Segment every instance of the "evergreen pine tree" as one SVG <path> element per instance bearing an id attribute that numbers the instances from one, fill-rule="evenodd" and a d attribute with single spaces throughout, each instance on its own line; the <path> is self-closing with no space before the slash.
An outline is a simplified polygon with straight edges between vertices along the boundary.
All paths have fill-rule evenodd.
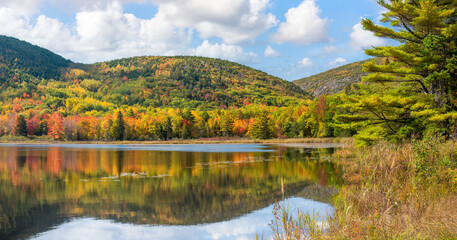
<path id="1" fill-rule="evenodd" d="M 270 139 L 274 137 L 274 133 L 271 120 L 269 115 L 267 111 L 263 111 L 256 119 L 256 120 L 251 129 L 250 133 L 252 138 L 259 139 Z"/>
<path id="2" fill-rule="evenodd" d="M 221 130 L 222 134 L 226 137 L 229 137 L 233 135 L 233 123 L 234 123 L 232 118 L 229 114 L 225 114 L 222 119 L 221 122 Z"/>
<path id="3" fill-rule="evenodd" d="M 16 121 L 15 132 L 17 136 L 27 136 L 27 122 L 24 116 L 22 115 L 17 115 L 16 117 Z"/>
<path id="4" fill-rule="evenodd" d="M 172 122 L 170 117 L 167 117 L 166 122 L 165 128 L 166 134 L 165 140 L 168 140 L 173 138 L 173 129 Z"/>
<path id="5" fill-rule="evenodd" d="M 202 120 L 200 123 L 200 138 L 206 137 L 208 135 L 207 130 L 207 122 L 209 118 L 210 118 L 208 113 L 205 111 L 204 111 L 201 116 Z"/>
<path id="6" fill-rule="evenodd" d="M 48 125 L 46 120 L 44 119 L 43 119 L 40 124 L 40 129 L 38 134 L 37 135 L 37 136 L 48 135 Z"/>
<path id="7" fill-rule="evenodd" d="M 116 119 L 114 120 L 110 130 L 111 137 L 115 140 L 124 140 L 125 132 L 125 123 L 124 121 L 122 112 L 119 110 L 116 115 Z"/>
<path id="8" fill-rule="evenodd" d="M 449 129 L 454 125 L 454 132 L 457 137 L 457 107 L 455 103 L 457 98 L 457 42 L 457 1 L 445 0 L 396 0 L 389 1 L 379 0 L 378 4 L 387 9 L 381 21 L 386 25 L 379 25 L 368 19 L 362 21 L 363 28 L 374 33 L 378 37 L 390 38 L 399 42 L 399 46 L 381 46 L 366 50 L 366 54 L 377 57 L 383 58 L 383 61 L 372 61 L 364 65 L 364 70 L 372 73 L 362 80 L 371 84 L 361 86 L 360 91 L 353 95 L 348 97 L 338 117 L 342 127 L 348 129 L 359 129 L 357 136 L 360 140 L 370 141 L 385 137 L 395 137 L 400 138 L 420 135 L 424 129 L 432 127 Z"/>

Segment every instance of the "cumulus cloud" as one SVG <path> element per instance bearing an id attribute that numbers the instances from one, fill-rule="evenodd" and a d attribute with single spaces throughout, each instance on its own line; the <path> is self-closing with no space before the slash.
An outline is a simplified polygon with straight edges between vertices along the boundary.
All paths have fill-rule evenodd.
<path id="1" fill-rule="evenodd" d="M 301 67 L 308 67 L 313 65 L 313 61 L 309 58 L 304 58 L 298 62 L 298 66 Z"/>
<path id="2" fill-rule="evenodd" d="M 225 59 L 233 61 L 246 62 L 253 62 L 257 61 L 257 54 L 250 52 L 248 53 L 244 52 L 243 48 L 239 46 L 232 45 L 221 43 L 223 44 L 212 44 L 206 39 L 201 45 L 194 49 L 189 50 L 188 53 L 189 55 L 206 56 L 204 57 L 218 58 Z"/>
<path id="3" fill-rule="evenodd" d="M 74 27 L 68 26 L 58 20 L 41 15 L 36 19 L 36 23 L 17 13 L 11 8 L 0 8 L 0 33 L 19 38 L 49 49 L 75 61 L 88 62 L 104 61 L 122 57 L 145 55 L 165 55 L 186 54 L 191 38 L 191 30 L 173 27 L 169 22 L 155 18 L 144 20 L 137 18 L 133 15 L 124 13 L 120 2 L 114 2 L 101 9 L 81 11 L 76 14 L 76 22 Z"/>
<path id="4" fill-rule="evenodd" d="M 220 0 L 216 1 L 206 0 L 153 0 L 160 7 L 156 17 L 170 21 L 178 27 L 191 27 L 196 29 L 199 33 L 201 38 L 206 39 L 210 37 L 221 37 L 226 43 L 235 44 L 252 40 L 272 27 L 277 25 L 277 20 L 274 15 L 265 11 L 269 4 L 269 0 Z"/>
<path id="5" fill-rule="evenodd" d="M 274 49 L 269 45 L 268 45 L 264 52 L 264 57 L 273 58 L 277 57 L 281 54 L 279 52 Z"/>
<path id="6" fill-rule="evenodd" d="M 75 43 L 76 38 L 71 34 L 69 29 L 61 22 L 56 19 L 49 18 L 43 15 L 37 16 L 35 24 L 30 24 L 30 20 L 26 17 L 12 9 L 3 7 L 4 8 L 0 8 L 0 34 L 2 34 L 19 38 L 60 53 L 63 51 L 68 51 L 68 49 L 74 47 L 71 43 Z"/>
<path id="7" fill-rule="evenodd" d="M 339 57 L 334 60 L 328 63 L 330 64 L 327 65 L 332 66 L 338 66 L 342 65 L 348 61 L 344 58 Z"/>
<path id="8" fill-rule="evenodd" d="M 327 45 L 326 47 L 325 45 L 323 49 L 326 54 L 334 53 L 339 51 L 340 50 L 336 47 L 332 45 Z"/>
<path id="9" fill-rule="evenodd" d="M 1 8 L 5 8 L 14 9 L 16 14 L 23 16 L 28 16 L 33 14 L 37 12 L 40 6 L 43 4 L 44 0 L 0 0 L 0 4 Z"/>
<path id="10" fill-rule="evenodd" d="M 302 44 L 308 44 L 326 41 L 328 40 L 329 23 L 327 18 L 322 18 L 318 15 L 322 12 L 314 0 L 304 0 L 298 7 L 289 9 L 285 16 L 286 16 L 287 21 L 280 24 L 277 33 L 274 34 L 272 38 L 276 43 L 291 42 Z"/>
<path id="11" fill-rule="evenodd" d="M 359 50 L 372 47 L 373 46 L 379 46 L 384 45 L 386 44 L 386 40 L 375 36 L 372 32 L 367 31 L 363 29 L 362 25 L 359 23 L 353 26 L 353 30 L 350 35 L 351 42 L 350 43 L 351 47 L 356 50 Z"/>
<path id="12" fill-rule="evenodd" d="M 246 53 L 236 44 L 248 41 L 254 41 L 258 36 L 277 24 L 276 16 L 266 11 L 270 4 L 270 0 L 221 0 L 217 1 L 207 0 L 101 0 L 95 2 L 91 0 L 51 0 L 51 3 L 60 8 L 72 8 L 77 9 L 75 23 L 70 26 L 58 20 L 42 15 L 35 17 L 45 0 L 0 0 L 0 34 L 16 37 L 51 50 L 75 61 L 88 62 L 103 61 L 121 57 L 125 57 L 141 55 L 180 55 L 201 53 L 207 55 L 201 49 L 206 48 L 210 49 L 213 56 L 234 60 L 251 61 L 257 57 L 252 53 Z M 149 3 L 157 6 L 158 12 L 151 19 L 140 19 L 133 15 L 124 12 L 123 3 Z M 191 43 L 196 32 L 204 40 L 214 36 L 223 39 L 224 44 L 211 44 L 207 41 L 197 48 L 191 49 Z M 233 53 L 240 54 L 236 58 Z"/>
<path id="13" fill-rule="evenodd" d="M 21 15 L 26 16 L 30 16 L 37 13 L 44 4 L 46 2 L 52 4 L 61 10 L 66 11 L 74 11 L 74 9 L 91 10 L 104 8 L 111 4 L 114 0 L 96 0 L 98 1 L 90 0 L 0 0 L 0 6 L 13 9 Z M 115 0 L 121 4 L 128 3 L 144 3 L 150 0 Z"/>

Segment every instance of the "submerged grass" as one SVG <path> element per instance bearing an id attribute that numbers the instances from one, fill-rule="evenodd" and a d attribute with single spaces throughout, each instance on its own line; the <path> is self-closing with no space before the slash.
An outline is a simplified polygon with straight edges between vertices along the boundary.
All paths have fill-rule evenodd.
<path id="1" fill-rule="evenodd" d="M 314 216 L 304 215 L 295 220 L 281 216 L 289 216 L 288 212 L 284 209 L 276 213 L 279 227 L 273 230 L 277 239 L 457 239 L 457 159 L 456 142 L 443 142 L 435 138 L 431 137 L 424 140 L 410 143 L 396 144 L 385 142 L 380 142 L 370 147 L 357 149 L 352 146 L 343 148 L 335 153 L 335 157 L 343 164 L 345 184 L 333 200 L 335 211 L 332 216 L 323 226 Z M 310 220 L 303 222 L 303 218 Z"/>

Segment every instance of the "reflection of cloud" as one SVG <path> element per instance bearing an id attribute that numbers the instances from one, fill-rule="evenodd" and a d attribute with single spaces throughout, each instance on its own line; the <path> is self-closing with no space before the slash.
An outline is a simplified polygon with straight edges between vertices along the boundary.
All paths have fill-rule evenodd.
<path id="1" fill-rule="evenodd" d="M 218 223 L 188 226 L 156 226 L 125 224 L 117 223 L 106 220 L 98 220 L 90 218 L 72 220 L 71 222 L 63 224 L 50 231 L 42 233 L 32 239 L 86 239 L 88 240 L 93 239 L 97 240 L 102 239 L 203 239 L 255 239 L 256 235 L 266 237 L 272 234 L 269 225 L 273 219 L 273 204 L 268 207 L 255 211 L 242 217 L 228 221 Z M 331 214 L 333 209 L 330 205 L 314 201 L 301 198 L 291 198 L 279 204 L 288 206 L 291 212 L 296 214 L 297 210 L 307 213 L 317 213 L 324 216 L 327 213 Z"/>

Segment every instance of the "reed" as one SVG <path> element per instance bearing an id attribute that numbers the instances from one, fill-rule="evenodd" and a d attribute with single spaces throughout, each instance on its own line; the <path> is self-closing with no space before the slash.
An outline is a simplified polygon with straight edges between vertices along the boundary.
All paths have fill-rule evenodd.
<path id="1" fill-rule="evenodd" d="M 398 144 L 387 142 L 380 142 L 372 146 L 364 148 L 357 148 L 350 146 L 341 149 L 335 153 L 335 157 L 343 166 L 345 183 L 338 193 L 332 200 L 335 210 L 331 218 L 323 225 L 311 215 L 303 214 L 298 219 L 286 218 L 290 215 L 287 210 L 281 209 L 278 228 L 274 229 L 276 239 L 457 239 L 457 157 L 456 144 L 452 142 L 444 142 L 437 138 L 429 137 L 421 141 Z"/>

